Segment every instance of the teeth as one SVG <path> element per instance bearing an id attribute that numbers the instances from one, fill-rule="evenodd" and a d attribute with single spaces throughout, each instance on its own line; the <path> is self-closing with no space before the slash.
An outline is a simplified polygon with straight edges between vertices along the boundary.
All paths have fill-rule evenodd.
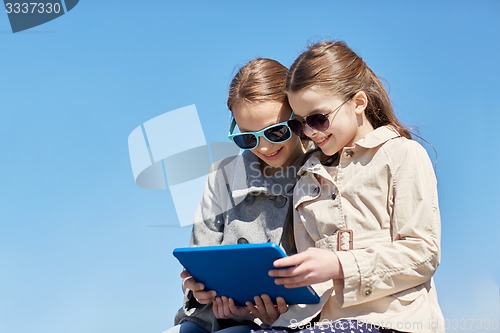
<path id="1" fill-rule="evenodd" d="M 278 154 L 279 150 L 274 153 L 270 155 L 265 155 L 266 157 L 270 157 L 274 156 Z"/>
<path id="2" fill-rule="evenodd" d="M 317 142 L 317 144 L 321 144 L 326 141 L 329 137 L 328 135 L 327 137 L 323 138 L 325 139 L 319 142 Z"/>

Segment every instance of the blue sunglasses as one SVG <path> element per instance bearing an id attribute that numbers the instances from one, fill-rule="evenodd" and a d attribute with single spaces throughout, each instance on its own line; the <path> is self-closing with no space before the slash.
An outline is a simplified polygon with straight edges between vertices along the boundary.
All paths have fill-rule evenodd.
<path id="1" fill-rule="evenodd" d="M 259 144 L 259 138 L 263 137 L 267 140 L 272 143 L 283 143 L 289 140 L 292 136 L 292 132 L 288 124 L 288 121 L 281 122 L 267 127 L 259 131 L 253 132 L 247 132 L 232 134 L 236 126 L 236 122 L 233 117 L 229 133 L 228 138 L 236 144 L 240 148 L 246 150 L 250 150 L 256 148 Z"/>

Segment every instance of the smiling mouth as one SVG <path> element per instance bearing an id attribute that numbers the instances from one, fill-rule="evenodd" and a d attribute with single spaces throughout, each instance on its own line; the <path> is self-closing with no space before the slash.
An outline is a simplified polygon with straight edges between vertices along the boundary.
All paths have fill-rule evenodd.
<path id="1" fill-rule="evenodd" d="M 316 144 L 319 146 L 323 144 L 330 138 L 331 134 L 329 135 L 322 140 L 318 142 L 317 140 Z"/>
<path id="2" fill-rule="evenodd" d="M 282 149 L 281 147 L 280 149 L 273 153 L 268 155 L 262 154 L 267 158 L 269 158 L 277 155 Z"/>

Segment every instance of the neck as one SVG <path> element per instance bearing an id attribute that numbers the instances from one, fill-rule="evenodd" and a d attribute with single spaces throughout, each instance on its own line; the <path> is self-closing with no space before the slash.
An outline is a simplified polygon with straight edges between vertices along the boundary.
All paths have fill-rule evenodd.
<path id="1" fill-rule="evenodd" d="M 361 123 L 358 127 L 358 129 L 354 138 L 348 145 L 348 147 L 353 147 L 355 143 L 359 140 L 363 138 L 369 133 L 375 130 L 374 129 L 373 127 L 366 117 L 364 113 L 363 114 L 363 115 Z"/>
<path id="2" fill-rule="evenodd" d="M 274 175 L 279 171 L 283 172 L 282 171 L 287 167 L 282 166 L 280 167 L 272 167 L 268 165 L 264 165 L 266 166 L 263 166 L 263 174 L 266 176 L 270 177 Z"/>

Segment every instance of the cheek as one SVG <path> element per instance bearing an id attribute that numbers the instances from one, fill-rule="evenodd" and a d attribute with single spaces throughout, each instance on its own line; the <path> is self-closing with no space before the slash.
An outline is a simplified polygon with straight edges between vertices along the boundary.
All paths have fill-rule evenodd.
<path id="1" fill-rule="evenodd" d="M 357 131 L 357 127 L 356 123 L 349 120 L 344 121 L 336 123 L 335 126 L 330 128 L 329 131 L 332 135 L 334 139 L 332 142 L 333 146 L 329 147 L 338 150 L 334 152 L 334 153 L 346 146 L 350 146 L 356 135 Z"/>
<path id="2" fill-rule="evenodd" d="M 290 154 L 296 149 L 298 148 L 299 140 L 300 140 L 298 137 L 294 136 L 292 138 L 283 144 L 282 145 Z"/>
<path id="3" fill-rule="evenodd" d="M 328 130 L 329 132 L 336 133 L 348 133 L 352 131 L 354 128 L 354 131 L 357 127 L 356 119 L 351 117 L 345 116 L 335 119 L 331 124 Z"/>

